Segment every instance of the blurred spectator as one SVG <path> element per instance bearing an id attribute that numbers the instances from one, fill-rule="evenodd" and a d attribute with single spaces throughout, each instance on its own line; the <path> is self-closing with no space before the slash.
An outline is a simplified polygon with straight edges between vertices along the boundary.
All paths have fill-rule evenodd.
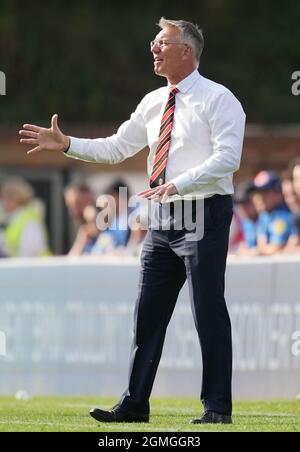
<path id="1" fill-rule="evenodd" d="M 253 190 L 253 192 L 251 192 L 251 199 L 254 206 L 259 216 L 261 214 L 266 210 L 262 195 L 259 191 Z M 253 186 L 254 188 L 254 185 Z"/>
<path id="2" fill-rule="evenodd" d="M 280 251 L 285 247 L 292 232 L 292 217 L 290 212 L 284 201 L 280 181 L 277 175 L 272 171 L 262 171 L 254 178 L 254 185 L 255 189 L 261 196 L 265 211 L 260 214 L 258 219 L 257 234 L 257 252 L 261 255 L 270 255 Z"/>
<path id="3" fill-rule="evenodd" d="M 92 192 L 88 186 L 84 184 L 70 184 L 65 188 L 64 193 L 64 197 L 66 206 L 69 214 L 75 223 L 77 227 L 80 225 L 85 223 L 84 215 L 84 211 L 85 207 L 91 205 L 95 206 L 95 200 L 94 196 Z"/>
<path id="4" fill-rule="evenodd" d="M 234 199 L 235 203 L 238 207 L 238 212 L 240 217 L 244 240 L 240 245 L 237 250 L 237 254 L 242 255 L 253 255 L 257 254 L 256 245 L 257 247 L 257 235 L 258 215 L 258 211 L 252 198 L 254 191 L 254 186 L 253 182 L 249 181 L 240 184 L 237 188 Z M 261 209 L 263 209 L 263 202 L 261 205 Z"/>
<path id="5" fill-rule="evenodd" d="M 99 235 L 99 231 L 96 224 L 96 220 L 98 212 L 98 210 L 94 205 L 89 205 L 84 208 L 83 213 L 83 217 L 84 223 L 79 226 L 78 232 L 74 243 L 71 249 L 68 254 L 70 256 L 78 256 L 91 253 Z"/>
<path id="6" fill-rule="evenodd" d="M 297 157 L 291 164 L 292 173 L 292 177 L 294 189 L 299 199 L 300 199 L 300 157 Z"/>
<path id="7" fill-rule="evenodd" d="M 293 227 L 293 231 L 284 250 L 285 253 L 300 253 L 300 198 L 297 194 L 296 190 L 297 188 L 300 196 L 300 160 L 298 159 L 292 163 L 291 167 L 291 171 L 284 172 L 282 176 L 282 188 L 283 194 L 285 201 L 289 208 L 292 213 Z M 295 177 L 292 176 L 295 174 Z"/>
<path id="8" fill-rule="evenodd" d="M 100 198 L 107 204 L 108 216 L 108 222 L 103 222 L 106 224 L 100 225 L 98 223 L 98 229 L 100 229 L 100 233 L 94 246 L 91 251 L 92 254 L 103 254 L 114 253 L 115 249 L 119 251 L 127 245 L 130 235 L 130 229 L 128 223 L 128 217 L 131 211 L 128 207 L 129 191 L 123 180 L 117 180 L 107 188 L 106 193 L 108 193 Z"/>
<path id="9" fill-rule="evenodd" d="M 81 255 L 83 250 L 80 251 L 84 241 L 84 237 L 88 240 L 85 236 L 88 228 L 81 228 L 81 226 L 86 224 L 86 220 L 84 215 L 84 211 L 86 207 L 91 206 L 95 206 L 95 199 L 93 194 L 89 187 L 85 184 L 78 184 L 72 183 L 65 188 L 64 193 L 64 198 L 67 209 L 69 214 L 73 221 L 73 226 L 75 229 L 74 234 L 75 238 L 69 254 L 74 255 Z"/>
<path id="10" fill-rule="evenodd" d="M 2 240 L 4 248 L 4 253 L 9 257 L 23 257 L 44 256 L 50 254 L 47 242 L 46 228 L 44 222 L 44 213 L 41 204 L 36 200 L 34 200 L 34 195 L 32 187 L 24 180 L 20 178 L 14 177 L 9 179 L 2 185 L 1 194 L 1 200 L 4 211 L 7 216 L 7 223 L 3 233 Z"/>
<path id="11" fill-rule="evenodd" d="M 293 163 L 292 173 L 293 187 L 295 191 L 299 204 L 300 202 L 300 157 L 296 158 Z M 295 229 L 298 236 L 299 241 L 300 243 L 300 206 L 297 211 L 293 212 L 293 220 Z"/>
<path id="12" fill-rule="evenodd" d="M 296 213 L 299 211 L 300 207 L 300 201 L 298 197 L 294 188 L 293 180 L 289 173 L 284 173 L 281 178 L 282 193 L 286 204 L 292 213 Z"/>

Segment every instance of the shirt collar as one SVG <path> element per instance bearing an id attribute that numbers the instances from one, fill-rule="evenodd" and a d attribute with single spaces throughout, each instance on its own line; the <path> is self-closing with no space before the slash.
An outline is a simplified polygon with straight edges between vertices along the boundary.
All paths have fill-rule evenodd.
<path id="1" fill-rule="evenodd" d="M 195 83 L 200 77 L 200 75 L 197 69 L 196 69 L 191 73 L 184 79 L 177 84 L 175 85 L 179 91 L 179 92 L 184 93 L 186 93 Z M 172 86 L 169 82 L 168 84 L 168 87 Z"/>

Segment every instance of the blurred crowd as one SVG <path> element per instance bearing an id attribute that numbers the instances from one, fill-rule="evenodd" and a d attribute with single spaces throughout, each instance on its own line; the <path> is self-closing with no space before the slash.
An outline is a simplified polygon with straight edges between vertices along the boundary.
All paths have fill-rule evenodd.
<path id="1" fill-rule="evenodd" d="M 271 170 L 260 171 L 252 180 L 242 183 L 236 187 L 234 214 L 231 227 L 229 253 L 239 256 L 258 256 L 271 255 L 279 253 L 286 253 L 291 254 L 300 252 L 300 157 L 291 162 L 289 166 L 280 176 Z"/>
<path id="2" fill-rule="evenodd" d="M 271 170 L 260 171 L 254 178 L 239 184 L 235 187 L 234 210 L 230 233 L 229 254 L 237 256 L 261 256 L 279 253 L 300 253 L 300 156 L 290 163 L 287 169 L 280 175 Z M 129 190 L 123 180 L 117 180 L 107 188 L 99 198 L 86 183 L 69 184 L 64 190 L 64 199 L 68 214 L 73 225 L 74 235 L 69 252 L 70 256 L 95 255 L 139 256 L 147 229 L 147 212 L 141 203 L 129 208 L 127 202 L 130 197 Z M 0 204 L 0 257 L 27 257 L 51 255 L 45 219 L 45 209 L 43 203 L 35 197 L 32 186 L 22 178 L 10 177 L 1 185 Z"/>
<path id="3" fill-rule="evenodd" d="M 104 194 L 97 197 L 88 185 L 81 183 L 68 185 L 64 191 L 64 201 L 74 232 L 73 243 L 67 255 L 73 256 L 90 255 L 139 255 L 147 229 L 147 219 L 140 206 L 128 207 L 130 192 L 124 181 L 117 180 L 104 190 Z M 0 257 L 38 257 L 51 255 L 45 217 L 45 210 L 43 202 L 35 197 L 32 186 L 25 180 L 19 177 L 10 177 L 1 185 L 0 198 Z"/>
<path id="4" fill-rule="evenodd" d="M 88 186 L 84 184 L 72 184 L 66 187 L 64 195 L 65 202 L 70 216 L 77 227 L 77 233 L 73 245 L 68 254 L 72 256 L 77 256 L 85 254 L 96 255 L 139 255 L 145 235 L 147 231 L 147 218 L 141 207 L 135 207 L 131 208 L 127 205 L 130 194 L 129 188 L 123 180 L 117 180 L 104 190 L 105 193 L 96 199 Z"/>

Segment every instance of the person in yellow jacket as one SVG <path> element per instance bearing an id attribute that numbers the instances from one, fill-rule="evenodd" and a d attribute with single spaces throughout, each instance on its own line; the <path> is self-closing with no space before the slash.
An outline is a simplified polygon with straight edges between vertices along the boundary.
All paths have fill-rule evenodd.
<path id="1" fill-rule="evenodd" d="M 43 217 L 43 211 L 38 202 L 34 198 L 33 188 L 22 178 L 12 177 L 7 180 L 2 186 L 1 191 L 1 201 L 3 209 L 7 215 L 8 222 L 3 234 L 2 240 L 8 257 L 30 257 L 45 256 L 50 254 L 47 241 L 47 235 Z"/>

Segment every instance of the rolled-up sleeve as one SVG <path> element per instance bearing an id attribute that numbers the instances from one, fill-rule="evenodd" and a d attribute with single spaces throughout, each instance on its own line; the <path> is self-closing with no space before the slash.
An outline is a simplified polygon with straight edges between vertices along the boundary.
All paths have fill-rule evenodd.
<path id="1" fill-rule="evenodd" d="M 206 184 L 210 185 L 234 172 L 239 169 L 241 158 L 245 125 L 245 114 L 240 103 L 229 90 L 225 90 L 217 95 L 206 107 L 206 116 L 210 128 L 212 147 L 213 151 L 211 156 L 204 162 L 198 166 L 190 169 L 181 175 L 172 180 L 180 196 L 192 192 L 198 187 Z"/>
<path id="2" fill-rule="evenodd" d="M 146 96 L 137 107 L 129 119 L 120 126 L 116 134 L 105 138 L 89 139 L 70 137 L 70 145 L 69 149 L 66 153 L 67 157 L 78 159 L 90 162 L 100 163 L 115 164 L 121 162 L 127 158 L 136 154 L 147 145 L 147 133 L 144 119 L 143 110 L 148 101 Z"/>

